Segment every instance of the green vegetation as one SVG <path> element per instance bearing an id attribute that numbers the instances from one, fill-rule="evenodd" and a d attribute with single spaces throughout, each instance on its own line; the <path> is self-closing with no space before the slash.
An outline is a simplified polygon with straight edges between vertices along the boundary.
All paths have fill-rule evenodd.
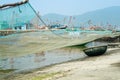
<path id="1" fill-rule="evenodd" d="M 0 69 L 0 73 L 7 73 L 15 71 L 15 69 L 5 69 L 7 70 Z"/>
<path id="2" fill-rule="evenodd" d="M 85 44 L 80 44 L 82 45 L 74 45 L 66 47 L 64 48 L 73 48 L 83 50 L 85 47 L 86 49 Z M 87 43 L 86 42 L 86 44 L 87 44 Z"/>
<path id="3" fill-rule="evenodd" d="M 43 80 L 47 78 L 50 78 L 56 75 L 61 74 L 61 72 L 55 72 L 53 73 L 43 74 L 39 76 L 33 78 L 32 80 Z"/>

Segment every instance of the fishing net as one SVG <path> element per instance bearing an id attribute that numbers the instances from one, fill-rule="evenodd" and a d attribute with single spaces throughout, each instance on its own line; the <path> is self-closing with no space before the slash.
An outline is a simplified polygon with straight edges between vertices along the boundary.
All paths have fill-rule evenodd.
<path id="1" fill-rule="evenodd" d="M 80 31 L 69 31 L 64 29 L 54 30 L 49 29 L 49 25 L 48 27 L 38 14 L 29 3 L 30 2 L 25 2 L 24 4 L 23 1 L 21 5 L 21 3 L 15 4 L 11 6 L 3 7 L 5 8 L 0 8 L 0 34 L 3 36 L 0 36 L 0 57 L 7 56 L 15 55 L 19 55 L 31 53 L 37 53 L 41 51 L 51 50 L 54 49 L 69 46 L 73 45 L 84 44 L 86 43 L 102 37 L 109 36 L 110 36 L 110 33 L 104 33 L 100 35 L 101 34 L 92 33 L 88 33 Z"/>
<path id="2" fill-rule="evenodd" d="M 38 18 L 36 15 L 36 14 L 30 6 L 30 4 L 28 3 L 24 3 L 26 4 L 22 4 L 17 6 L 8 7 L 1 9 L 0 10 L 0 30 L 7 30 L 5 29 L 14 30 L 21 30 L 30 29 L 34 29 L 38 27 L 36 26 L 43 25 L 43 24 Z"/>

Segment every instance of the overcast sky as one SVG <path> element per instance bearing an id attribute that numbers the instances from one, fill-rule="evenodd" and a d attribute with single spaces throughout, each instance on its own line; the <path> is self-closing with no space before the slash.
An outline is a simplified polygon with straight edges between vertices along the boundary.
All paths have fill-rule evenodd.
<path id="1" fill-rule="evenodd" d="M 64 15 L 77 15 L 82 14 L 87 12 L 92 11 L 99 9 L 101 9 L 113 6 L 120 6 L 120 0 L 29 0 L 29 1 L 33 7 L 34 7 L 36 11 L 39 11 L 41 15 L 47 14 L 50 13 L 56 13 Z M 6 3 L 10 3 L 19 1 L 23 1 L 21 0 L 0 0 L 0 5 Z"/>

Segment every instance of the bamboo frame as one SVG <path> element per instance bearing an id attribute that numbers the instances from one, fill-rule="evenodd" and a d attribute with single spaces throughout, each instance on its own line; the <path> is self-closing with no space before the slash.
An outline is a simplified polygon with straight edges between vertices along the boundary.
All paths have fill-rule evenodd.
<path id="1" fill-rule="evenodd" d="M 0 5 L 0 9 L 2 9 L 8 7 L 13 7 L 21 5 L 26 3 L 30 0 L 25 0 L 20 2 L 8 4 Z"/>

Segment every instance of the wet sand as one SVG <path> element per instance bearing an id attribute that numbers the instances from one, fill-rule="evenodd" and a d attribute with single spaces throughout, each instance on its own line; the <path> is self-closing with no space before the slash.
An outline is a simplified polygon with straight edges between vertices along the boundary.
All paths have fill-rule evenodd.
<path id="1" fill-rule="evenodd" d="M 69 63 L 70 65 L 74 65 L 74 66 L 69 73 L 69 76 L 66 76 L 55 80 L 120 80 L 120 58 L 119 58 L 120 56 L 119 51 L 120 53 L 120 49 L 115 49 L 117 50 L 112 50 L 108 51 L 105 55 L 97 57 L 93 57 L 87 58 L 85 60 L 78 62 L 73 63 Z"/>
<path id="2" fill-rule="evenodd" d="M 3 80 L 120 80 L 120 55 L 119 51 L 120 53 L 120 48 L 111 48 L 113 49 L 108 49 L 107 53 L 101 56 L 91 57 L 86 57 L 81 60 L 81 59 L 76 61 L 68 62 L 60 64 L 54 65 L 53 66 L 42 69 L 39 69 L 34 71 L 23 73 L 15 74 L 12 76 L 10 76 L 7 78 Z"/>

